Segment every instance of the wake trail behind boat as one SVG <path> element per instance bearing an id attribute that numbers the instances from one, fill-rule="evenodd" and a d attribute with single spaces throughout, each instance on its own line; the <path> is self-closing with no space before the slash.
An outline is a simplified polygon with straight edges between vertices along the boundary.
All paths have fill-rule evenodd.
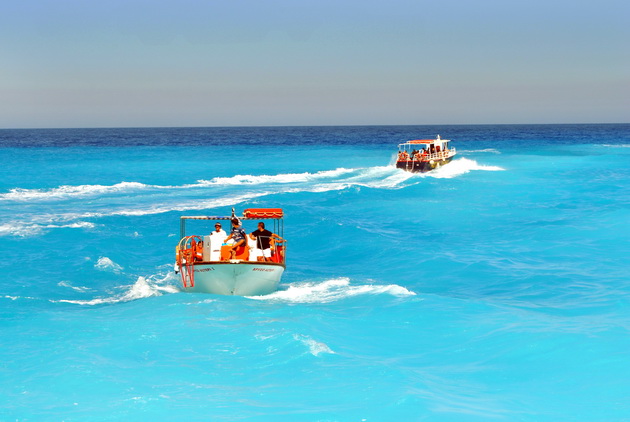
<path id="1" fill-rule="evenodd" d="M 110 186 L 96 185 L 62 186 L 48 190 L 36 189 L 12 189 L 9 193 L 0 194 L 0 200 L 6 203 L 30 202 L 29 208 L 17 218 L 10 212 L 0 216 L 0 236 L 16 236 L 27 237 L 37 235 L 47 230 L 61 228 L 93 228 L 97 226 L 92 220 L 112 216 L 143 216 L 179 211 L 202 210 L 234 205 L 270 195 L 288 193 L 321 193 L 359 187 L 378 189 L 400 189 L 419 183 L 423 177 L 452 178 L 476 170 L 496 171 L 502 168 L 479 165 L 476 161 L 462 158 L 431 172 L 425 173 L 410 173 L 398 170 L 393 165 L 358 168 L 339 168 L 314 172 L 269 174 L 265 175 L 239 175 L 200 180 L 196 183 L 169 186 L 153 185 L 134 182 L 122 182 Z"/>
<path id="2" fill-rule="evenodd" d="M 201 179 L 196 183 L 179 185 L 155 185 L 136 182 L 122 182 L 112 185 L 79 185 L 75 186 L 65 185 L 49 189 L 28 189 L 18 188 L 10 189 L 9 192 L 0 194 L 0 201 L 13 201 L 17 202 L 32 201 L 54 201 L 66 199 L 104 196 L 102 195 L 137 193 L 144 190 L 176 190 L 223 186 L 300 183 L 333 178 L 344 174 L 356 172 L 363 169 L 354 169 L 338 168 L 333 170 L 320 171 L 315 173 L 289 173 L 273 175 L 237 175 L 229 177 L 216 177 L 209 180 Z"/>

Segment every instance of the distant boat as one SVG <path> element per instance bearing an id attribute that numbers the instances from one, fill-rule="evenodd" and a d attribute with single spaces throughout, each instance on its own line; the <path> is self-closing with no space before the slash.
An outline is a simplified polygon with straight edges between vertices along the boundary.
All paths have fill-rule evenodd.
<path id="1" fill-rule="evenodd" d="M 180 240 L 176 248 L 176 258 L 175 271 L 181 275 L 184 291 L 225 295 L 255 296 L 268 294 L 276 291 L 283 273 L 286 267 L 285 262 L 286 243 L 284 239 L 283 210 L 279 208 L 244 209 L 243 217 L 236 217 L 232 209 L 232 216 L 180 216 Z M 259 236 L 256 241 L 252 241 L 247 234 L 250 245 L 237 247 L 235 257 L 231 258 L 231 245 L 224 243 L 225 238 L 206 235 L 186 235 L 186 222 L 192 220 L 219 222 L 224 220 L 229 224 L 234 217 L 244 221 L 255 220 L 271 220 L 273 227 L 272 233 L 277 234 L 282 241 L 276 237 L 259 240 L 264 236 Z M 257 242 L 265 242 L 265 248 L 268 244 L 271 252 L 267 258 L 256 256 L 255 252 L 262 250 L 255 247 Z M 209 233 L 207 226 L 205 232 Z"/>
<path id="2" fill-rule="evenodd" d="M 456 149 L 450 147 L 450 140 L 441 139 L 439 134 L 436 139 L 424 140 L 412 140 L 398 145 L 398 154 L 396 163 L 396 167 L 410 172 L 427 172 L 449 163 L 456 154 Z"/>

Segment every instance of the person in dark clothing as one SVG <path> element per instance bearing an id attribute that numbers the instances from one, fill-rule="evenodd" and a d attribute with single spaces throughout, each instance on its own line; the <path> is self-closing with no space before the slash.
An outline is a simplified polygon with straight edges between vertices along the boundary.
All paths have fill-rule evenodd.
<path id="1" fill-rule="evenodd" d="M 258 229 L 250 234 L 250 238 L 256 241 L 256 246 L 257 260 L 271 262 L 271 243 L 273 239 L 277 240 L 281 242 L 285 240 L 268 230 L 265 229 L 265 224 L 261 221 L 258 225 Z"/>

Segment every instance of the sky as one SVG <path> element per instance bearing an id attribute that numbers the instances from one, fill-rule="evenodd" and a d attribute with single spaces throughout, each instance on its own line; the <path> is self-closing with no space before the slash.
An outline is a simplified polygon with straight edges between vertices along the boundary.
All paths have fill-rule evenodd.
<path id="1" fill-rule="evenodd" d="M 567 123 L 630 123 L 630 0 L 441 0 L 437 1 L 303 0 L 106 0 L 6 0 L 0 6 L 0 128 L 239 126 Z"/>

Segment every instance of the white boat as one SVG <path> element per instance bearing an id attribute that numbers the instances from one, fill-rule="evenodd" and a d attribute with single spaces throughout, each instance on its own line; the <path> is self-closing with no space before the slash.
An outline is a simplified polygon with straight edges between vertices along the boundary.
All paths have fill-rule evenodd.
<path id="1" fill-rule="evenodd" d="M 175 271 L 181 275 L 183 287 L 186 292 L 208 293 L 226 295 L 254 296 L 268 294 L 277 290 L 278 285 L 286 267 L 285 262 L 286 242 L 284 238 L 283 210 L 278 208 L 251 208 L 244 210 L 242 217 L 237 217 L 242 222 L 254 220 L 258 222 L 269 220 L 274 223 L 272 233 L 278 235 L 273 239 L 266 239 L 270 244 L 270 256 L 266 258 L 261 256 L 261 249 L 256 248 L 256 241 L 250 241 L 250 245 L 236 248 L 234 258 L 230 256 L 231 245 L 224 243 L 224 239 L 218 240 L 209 235 L 186 235 L 186 222 L 193 220 L 207 223 L 225 220 L 229 226 L 231 220 L 236 217 L 233 210 L 231 216 L 180 216 L 180 240 L 176 248 L 176 258 Z M 248 237 L 251 230 L 247 231 Z"/>
<path id="2" fill-rule="evenodd" d="M 443 139 L 438 135 L 436 139 L 411 140 L 398 145 L 398 154 L 396 164 L 397 168 L 410 172 L 427 172 L 437 168 L 450 162 L 456 154 L 456 149 L 450 146 L 450 140 Z"/>

